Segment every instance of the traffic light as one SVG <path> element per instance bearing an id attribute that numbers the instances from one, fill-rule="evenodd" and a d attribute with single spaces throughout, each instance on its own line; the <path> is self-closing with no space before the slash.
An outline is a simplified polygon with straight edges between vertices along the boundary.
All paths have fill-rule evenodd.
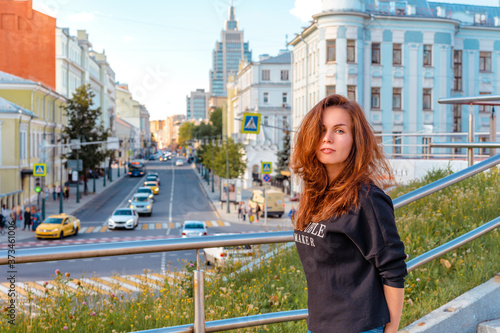
<path id="1" fill-rule="evenodd" d="M 41 177 L 36 177 L 35 180 L 35 191 L 36 193 L 40 193 L 41 191 Z"/>

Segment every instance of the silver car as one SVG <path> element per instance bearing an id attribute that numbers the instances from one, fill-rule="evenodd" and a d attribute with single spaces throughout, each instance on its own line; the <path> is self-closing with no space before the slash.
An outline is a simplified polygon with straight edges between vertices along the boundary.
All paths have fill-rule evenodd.
<path id="1" fill-rule="evenodd" d="M 138 213 L 134 210 L 130 208 L 120 208 L 116 209 L 112 216 L 108 220 L 108 228 L 111 230 L 118 228 L 134 229 L 138 226 L 139 222 L 139 218 Z"/>
<path id="2" fill-rule="evenodd" d="M 130 204 L 129 208 L 130 208 L 136 211 L 137 213 L 142 214 L 147 214 L 150 216 L 152 215 L 153 207 L 153 202 L 152 200 L 147 193 L 136 193 L 129 202 Z"/>
<path id="3" fill-rule="evenodd" d="M 195 221 L 189 220 L 191 221 L 184 221 L 181 234 L 182 238 L 191 237 L 207 236 L 207 229 L 205 223 L 202 221 Z"/>
<path id="4" fill-rule="evenodd" d="M 146 186 L 143 186 L 138 188 L 137 193 L 148 194 L 151 200 L 154 201 L 154 193 L 152 189 L 150 187 Z"/>

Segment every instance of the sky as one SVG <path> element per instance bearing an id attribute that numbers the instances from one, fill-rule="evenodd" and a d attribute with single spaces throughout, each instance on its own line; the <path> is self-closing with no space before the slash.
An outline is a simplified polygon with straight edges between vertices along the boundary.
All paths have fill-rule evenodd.
<path id="1" fill-rule="evenodd" d="M 212 66 L 212 54 L 216 41 L 220 41 L 220 33 L 224 26 L 231 0 L 146 0 L 142 1 L 122 0 L 33 0 L 33 8 L 56 18 L 58 27 L 70 29 L 70 34 L 76 36 L 77 30 L 87 30 L 93 50 L 106 53 L 108 61 L 116 76 L 116 81 L 128 84 L 133 98 L 145 105 L 149 112 L 151 120 L 164 119 L 169 116 L 186 113 L 186 96 L 197 89 L 209 90 L 209 71 Z M 279 50 L 287 49 L 286 42 L 292 40 L 295 34 L 301 32 L 302 28 L 308 26 L 313 14 L 322 11 L 321 0 L 232 0 L 236 16 L 239 23 L 239 29 L 244 31 L 244 40 L 249 42 L 253 60 L 258 60 L 260 54 L 278 55 Z M 494 6 L 499 6 L 499 0 L 445 0 L 439 2 L 444 2 Z"/>

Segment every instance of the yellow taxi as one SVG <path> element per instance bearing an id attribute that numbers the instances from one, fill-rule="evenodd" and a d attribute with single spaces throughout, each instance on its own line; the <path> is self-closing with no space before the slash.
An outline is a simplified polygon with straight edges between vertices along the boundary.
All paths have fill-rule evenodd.
<path id="1" fill-rule="evenodd" d="M 159 194 L 159 185 L 157 181 L 145 181 L 144 184 L 144 186 L 150 187 L 153 191 L 154 195 Z"/>
<path id="2" fill-rule="evenodd" d="M 80 222 L 76 217 L 62 213 L 57 215 L 52 215 L 45 219 L 41 224 L 37 226 L 35 233 L 37 238 L 61 238 L 65 236 L 73 235 L 77 235 L 81 227 Z"/>

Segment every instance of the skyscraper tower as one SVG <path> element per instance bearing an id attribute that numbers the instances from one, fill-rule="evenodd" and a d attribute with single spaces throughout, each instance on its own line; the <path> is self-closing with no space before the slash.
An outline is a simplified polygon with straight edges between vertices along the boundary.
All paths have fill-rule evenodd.
<path id="1" fill-rule="evenodd" d="M 252 57 L 248 42 L 244 42 L 243 31 L 238 30 L 238 22 L 235 17 L 235 10 L 231 3 L 229 10 L 228 20 L 225 21 L 225 30 L 221 30 L 221 40 L 216 42 L 213 52 L 213 59 L 212 68 L 210 71 L 210 92 L 212 96 L 226 96 L 227 92 L 226 83 L 230 73 L 237 74 L 240 60 L 244 58 L 250 62 Z"/>

